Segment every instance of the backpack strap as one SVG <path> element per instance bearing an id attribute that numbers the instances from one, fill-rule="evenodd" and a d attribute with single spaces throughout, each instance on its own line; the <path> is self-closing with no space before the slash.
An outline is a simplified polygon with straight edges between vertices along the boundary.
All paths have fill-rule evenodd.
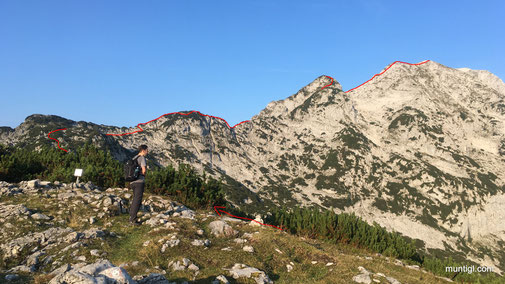
<path id="1" fill-rule="evenodd" d="M 141 156 L 137 154 L 137 155 L 132 158 L 132 160 L 137 162 L 138 164 L 138 158 Z"/>

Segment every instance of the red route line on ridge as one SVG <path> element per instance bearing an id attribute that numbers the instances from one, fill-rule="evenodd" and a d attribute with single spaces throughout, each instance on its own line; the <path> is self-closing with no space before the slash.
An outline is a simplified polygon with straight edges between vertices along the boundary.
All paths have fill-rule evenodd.
<path id="1" fill-rule="evenodd" d="M 66 128 L 62 128 L 64 129 L 60 129 L 54 130 L 49 133 L 48 134 L 48 138 L 53 140 L 57 141 L 58 145 L 57 143 L 58 148 L 64 151 L 68 152 L 69 151 L 60 147 L 60 143 L 59 140 L 58 140 L 54 138 L 50 137 L 50 134 L 57 131 L 66 130 Z"/>
<path id="2" fill-rule="evenodd" d="M 411 65 L 420 65 L 426 63 L 431 60 L 425 60 L 425 61 L 418 63 L 416 63 L 416 64 L 399 61 L 396 61 L 389 65 L 385 70 L 380 73 L 376 74 L 370 79 L 356 87 L 351 89 L 347 91 L 344 92 L 347 93 L 360 87 L 367 83 L 376 77 L 381 75 L 389 69 L 394 65 L 397 63 L 401 63 Z"/>
<path id="3" fill-rule="evenodd" d="M 152 120 L 145 123 L 139 123 L 136 127 L 140 129 L 136 131 L 128 133 L 118 134 L 105 134 L 111 136 L 121 136 L 128 135 L 144 131 L 139 125 L 145 125 L 151 122 L 159 119 L 164 116 L 173 114 L 188 115 L 193 114 L 191 113 L 196 113 L 200 115 L 218 119 L 224 121 L 229 128 L 232 129 L 241 124 L 249 121 L 248 119 L 237 124 L 232 127 L 227 123 L 227 121 L 222 118 L 214 116 L 203 114 L 198 111 L 192 111 L 188 113 L 175 112 L 164 114 L 157 118 Z M 412 65 L 420 65 L 428 62 L 431 60 L 426 60 L 419 63 L 409 63 L 401 61 L 396 61 L 389 65 L 385 70 L 380 73 L 376 74 L 370 79 L 356 87 L 344 92 L 346 93 L 350 92 L 364 85 L 372 80 L 376 77 L 381 75 L 391 68 L 391 67 L 397 63 Z M 50 134 L 56 131 L 63 130 L 67 129 L 59 129 L 53 131 L 48 134 L 48 137 L 58 142 L 58 146 L 61 150 L 68 151 L 59 147 L 59 140 L 49 137 Z M 334 80 L 332 77 L 324 75 L 331 79 L 331 83 L 321 88 L 321 90 L 333 84 Z"/>
<path id="4" fill-rule="evenodd" d="M 259 224 L 276 228 L 282 231 L 285 231 L 281 228 L 273 225 L 267 224 L 266 224 L 259 222 L 259 221 L 244 217 L 236 216 L 229 213 L 223 210 L 216 209 L 219 208 L 226 208 L 222 206 L 215 206 L 214 208 L 216 212 L 217 212 L 220 217 L 222 215 L 218 212 L 220 212 L 224 213 L 232 217 L 241 219 L 253 221 Z"/>
<path id="5" fill-rule="evenodd" d="M 227 121 L 219 117 L 208 115 L 203 114 L 198 111 L 192 111 L 186 114 L 178 112 L 168 113 L 161 116 L 148 122 L 144 123 L 140 123 L 135 127 L 139 127 L 137 128 L 141 129 L 130 133 L 118 134 L 107 134 L 105 135 L 114 136 L 122 136 L 137 133 L 143 131 L 143 129 L 139 126 L 141 125 L 145 125 L 151 122 L 159 119 L 164 116 L 172 114 L 175 114 L 188 115 L 195 112 L 203 116 L 205 116 L 219 119 L 225 122 L 228 127 L 232 129 L 241 124 L 245 122 L 249 122 L 249 120 L 243 121 L 237 124 L 232 127 L 227 123 Z M 391 68 L 391 67 L 397 63 L 401 63 L 411 65 L 420 65 L 426 63 L 431 60 L 425 60 L 425 61 L 418 63 L 409 63 L 401 61 L 396 61 L 389 65 L 385 70 L 380 73 L 376 74 L 370 79 L 356 87 L 351 89 L 347 91 L 344 92 L 347 93 L 356 89 L 360 87 L 374 79 L 376 77 L 381 75 Z M 333 84 L 334 80 L 332 77 L 324 75 L 327 77 L 331 79 L 331 83 L 322 87 L 321 90 Z"/>
<path id="6" fill-rule="evenodd" d="M 241 219 L 253 221 L 259 224 L 272 227 L 276 228 L 280 230 L 284 230 L 283 229 L 273 225 L 261 223 L 261 222 L 248 218 L 244 217 L 236 216 L 229 213 L 225 211 L 221 211 L 221 212 L 225 213 L 230 216 L 235 218 L 239 218 Z"/>
<path id="7" fill-rule="evenodd" d="M 152 120 L 145 123 L 140 123 L 135 126 L 141 129 L 133 132 L 120 134 L 107 134 L 105 135 L 114 136 L 122 136 L 136 133 L 144 131 L 140 126 L 141 125 L 145 125 L 153 121 L 155 121 L 167 115 L 176 114 L 185 115 L 189 115 L 193 113 L 196 113 L 202 116 L 205 116 L 218 119 L 224 121 L 229 128 L 232 129 L 241 124 L 245 122 L 249 122 L 249 120 L 243 121 L 237 124 L 232 127 L 227 123 L 227 121 L 219 117 L 203 114 L 198 111 L 192 111 L 188 113 L 175 112 L 164 114 L 157 118 Z"/>
<path id="8" fill-rule="evenodd" d="M 333 84 L 334 79 L 332 77 L 324 75 L 326 76 L 324 77 L 327 77 L 331 79 L 331 83 L 321 88 L 321 90 Z"/>

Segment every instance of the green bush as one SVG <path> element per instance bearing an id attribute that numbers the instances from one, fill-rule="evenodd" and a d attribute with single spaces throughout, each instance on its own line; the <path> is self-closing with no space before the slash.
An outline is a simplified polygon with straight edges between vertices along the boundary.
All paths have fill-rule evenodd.
<path id="1" fill-rule="evenodd" d="M 397 233 L 392 233 L 388 232 L 377 224 L 371 225 L 361 219 L 353 214 L 336 214 L 328 210 L 322 212 L 317 209 L 296 208 L 291 211 L 283 209 L 274 210 L 271 215 L 264 216 L 266 223 L 282 227 L 293 234 L 302 235 L 307 237 L 325 239 L 334 242 L 350 244 L 359 247 L 363 247 L 389 256 L 407 259 L 420 260 L 420 256 L 417 254 L 415 245 L 406 241 Z"/>
<path id="2" fill-rule="evenodd" d="M 75 180 L 73 173 L 76 168 L 80 168 L 84 169 L 83 175 L 80 180 L 84 182 L 90 181 L 101 187 L 106 187 L 123 186 L 124 184 L 122 164 L 113 158 L 109 152 L 102 151 L 91 145 L 87 144 L 73 152 L 65 152 L 52 147 L 44 146 L 38 151 L 30 151 L 23 148 L 19 148 L 0 146 L 0 180 L 11 182 L 19 182 L 23 180 L 39 179 L 69 183 Z"/>
<path id="3" fill-rule="evenodd" d="M 109 151 L 102 151 L 89 143 L 73 151 L 65 152 L 55 148 L 44 146 L 38 151 L 30 151 L 23 148 L 8 147 L 0 145 L 0 180 L 16 183 L 24 180 L 39 179 L 51 181 L 58 181 L 68 183 L 76 180 L 73 175 L 75 168 L 83 168 L 83 175 L 80 180 L 84 182 L 91 181 L 102 188 L 125 187 L 123 164 L 113 158 Z M 222 182 L 205 175 L 200 175 L 188 165 L 181 164 L 176 171 L 172 166 L 164 167 L 155 167 L 146 174 L 146 189 L 156 194 L 169 195 L 174 199 L 183 203 L 188 207 L 197 208 L 208 208 L 213 206 L 226 204 L 222 187 Z"/>
<path id="4" fill-rule="evenodd" d="M 389 232 L 384 228 L 375 223 L 372 226 L 353 214 L 336 214 L 328 210 L 321 211 L 315 208 L 296 208 L 292 210 L 288 210 L 285 208 L 271 210 L 271 214 L 263 216 L 263 220 L 268 224 L 278 226 L 292 234 L 303 236 L 316 239 L 321 239 L 335 243 L 344 243 L 367 249 L 392 257 L 406 260 L 411 263 L 416 263 L 435 274 L 453 279 L 457 281 L 481 283 L 505 283 L 505 277 L 501 277 L 494 273 L 462 273 L 446 272 L 446 267 L 456 267 L 474 265 L 470 263 L 459 263 L 450 258 L 441 259 L 424 255 L 418 252 L 413 241 L 409 242 L 399 234 L 395 232 Z"/>
<path id="5" fill-rule="evenodd" d="M 211 208 L 215 205 L 225 205 L 224 193 L 222 189 L 222 182 L 206 175 L 207 174 L 199 175 L 191 166 L 182 163 L 176 171 L 172 166 L 151 170 L 146 176 L 146 189 L 154 193 L 162 195 L 168 195 L 181 202 L 189 207 L 198 208 Z"/>

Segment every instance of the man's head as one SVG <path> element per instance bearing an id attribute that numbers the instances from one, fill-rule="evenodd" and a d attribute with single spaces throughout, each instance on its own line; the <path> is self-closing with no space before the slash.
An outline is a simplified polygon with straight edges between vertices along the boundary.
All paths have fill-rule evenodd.
<path id="1" fill-rule="evenodd" d="M 147 145 L 140 145 L 138 148 L 139 152 L 139 156 L 140 155 L 144 156 L 148 154 L 148 149 Z"/>

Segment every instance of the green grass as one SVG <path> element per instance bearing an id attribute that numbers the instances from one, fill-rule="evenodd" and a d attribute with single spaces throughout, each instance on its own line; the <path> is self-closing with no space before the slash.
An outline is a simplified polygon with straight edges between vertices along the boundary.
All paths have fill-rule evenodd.
<path id="1" fill-rule="evenodd" d="M 70 221 L 74 218 L 86 219 L 97 214 L 85 204 L 72 212 L 65 226 L 72 224 L 74 229 L 80 231 L 93 227 L 101 227 L 116 233 L 118 237 L 107 236 L 103 239 L 94 239 L 85 242 L 86 246 L 79 248 L 77 254 L 86 256 L 86 261 L 93 262 L 98 258 L 90 255 L 89 250 L 96 249 L 106 253 L 106 258 L 116 265 L 131 263 L 124 267 L 131 276 L 165 270 L 168 281 L 189 281 L 193 283 L 208 283 L 223 273 L 231 283 L 255 283 L 250 279 L 233 279 L 221 268 L 230 268 L 236 263 L 242 263 L 263 270 L 276 283 L 352 283 L 352 277 L 359 274 L 358 266 L 363 266 L 368 270 L 375 273 L 380 272 L 392 277 L 403 283 L 445 283 L 430 273 L 425 273 L 394 265 L 394 260 L 351 245 L 334 244 L 321 240 L 297 237 L 271 227 L 254 227 L 245 222 L 227 222 L 239 232 L 238 238 L 245 233 L 254 233 L 253 238 L 244 245 L 254 246 L 254 253 L 249 253 L 242 250 L 243 245 L 233 242 L 234 237 L 214 237 L 206 227 L 217 217 L 205 217 L 211 211 L 197 210 L 198 215 L 195 220 L 172 217 L 170 221 L 175 222 L 175 228 L 155 231 L 148 225 L 133 227 L 128 224 L 128 215 L 124 214 L 105 218 L 92 225 L 86 222 Z M 12 197 L 2 198 L 0 202 L 20 203 L 49 216 L 56 216 L 56 211 L 61 210 L 56 199 L 53 205 L 50 200 L 42 195 L 21 195 Z M 180 260 L 184 257 L 188 258 L 201 269 L 194 281 L 194 273 L 190 271 L 173 272 L 168 266 L 170 261 Z M 75 248 L 62 253 L 61 249 L 69 244 L 64 244 L 49 251 L 47 255 L 53 255 L 64 263 L 77 263 L 71 255 Z M 178 246 L 167 249 L 164 254 L 160 251 L 162 244 L 157 241 L 163 238 L 168 239 L 175 233 L 180 242 Z M 49 278 L 41 272 L 34 275 L 23 276 L 19 283 L 45 283 Z M 31 226 L 27 223 L 17 228 L 19 235 L 29 232 L 45 230 L 44 227 Z M 190 244 L 193 239 L 208 239 L 212 242 L 209 248 L 197 247 Z M 195 231 L 200 228 L 204 230 L 204 236 L 198 236 Z M 293 262 L 293 271 L 287 272 L 286 265 Z M 388 283 L 385 278 L 375 277 L 382 283 Z M 223 247 L 231 247 L 232 251 L 222 251 Z M 147 247 L 142 245 L 148 240 L 152 241 Z M 140 261 L 136 267 L 130 264 L 134 261 Z M 335 265 L 325 266 L 331 261 Z M 109 221 L 112 226 L 104 227 Z M 49 273 L 49 267 L 42 270 Z M 146 194 L 145 200 L 151 195 Z"/>

